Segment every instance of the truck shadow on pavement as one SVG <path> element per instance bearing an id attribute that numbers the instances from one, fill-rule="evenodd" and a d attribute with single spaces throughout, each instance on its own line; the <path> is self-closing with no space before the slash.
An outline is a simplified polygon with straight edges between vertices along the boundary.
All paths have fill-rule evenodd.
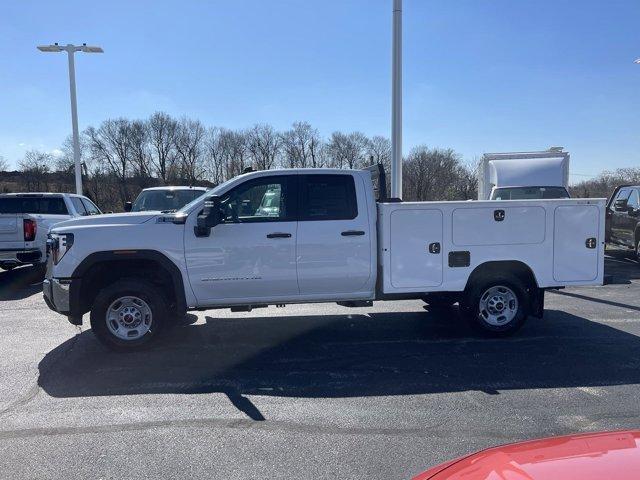
<path id="1" fill-rule="evenodd" d="M 617 250 L 607 251 L 605 258 L 605 284 L 630 284 L 634 280 L 640 279 L 640 263 L 628 252 L 624 252 Z"/>
<path id="2" fill-rule="evenodd" d="M 427 312 L 377 313 L 352 315 L 227 318 L 206 318 L 206 324 L 176 326 L 148 351 L 125 354 L 112 353 L 101 346 L 89 331 L 85 331 L 49 352 L 39 364 L 39 386 L 52 397 L 68 397 L 167 393 L 188 394 L 225 393 L 236 407 L 252 419 L 263 420 L 263 416 L 245 395 L 262 395 L 304 397 L 339 397 L 404 395 L 475 390 L 493 394 L 508 389 L 555 388 L 585 386 L 602 386 L 640 383 L 640 337 L 557 310 L 546 310 L 544 321 L 531 319 L 515 337 L 504 339 L 475 338 L 453 309 Z"/>
<path id="3" fill-rule="evenodd" d="M 43 268 L 28 266 L 20 267 L 10 271 L 0 270 L 0 301 L 13 300 L 20 300 L 42 291 L 42 283 L 44 276 Z"/>

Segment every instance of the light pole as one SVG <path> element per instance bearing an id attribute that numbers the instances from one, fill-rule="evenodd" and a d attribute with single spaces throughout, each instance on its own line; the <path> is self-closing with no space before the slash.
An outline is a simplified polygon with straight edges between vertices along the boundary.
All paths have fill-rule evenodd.
<path id="1" fill-rule="evenodd" d="M 393 0 L 393 25 L 392 48 L 392 161 L 391 184 L 391 196 L 394 198 L 402 198 L 402 0 Z"/>
<path id="2" fill-rule="evenodd" d="M 103 53 L 102 48 L 83 44 L 79 46 L 68 44 L 65 46 L 61 46 L 56 43 L 52 45 L 38 46 L 38 50 L 49 53 L 56 53 L 66 51 L 68 55 L 68 61 L 70 88 L 71 109 L 72 123 L 73 150 L 75 169 L 76 194 L 82 195 L 82 178 L 79 139 L 77 111 L 76 86 L 75 81 L 75 69 L 74 56 L 75 52 L 94 53 Z"/>

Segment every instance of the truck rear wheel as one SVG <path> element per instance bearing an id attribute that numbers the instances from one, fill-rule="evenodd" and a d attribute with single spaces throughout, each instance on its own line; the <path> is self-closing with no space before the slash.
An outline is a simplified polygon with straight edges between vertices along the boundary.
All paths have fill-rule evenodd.
<path id="1" fill-rule="evenodd" d="M 101 290 L 96 297 L 90 315 L 91 327 L 98 340 L 111 349 L 122 351 L 130 351 L 138 349 L 147 344 L 159 333 L 165 323 L 168 308 L 163 298 L 152 284 L 140 279 L 124 279 L 116 282 Z"/>
<path id="2" fill-rule="evenodd" d="M 463 301 L 462 310 L 473 328 L 479 331 L 496 336 L 506 336 L 514 333 L 522 327 L 528 315 L 530 307 L 530 302 L 526 292 L 526 288 L 520 280 L 514 277 L 508 277 L 501 279 L 494 279 L 481 282 L 470 289 Z"/>

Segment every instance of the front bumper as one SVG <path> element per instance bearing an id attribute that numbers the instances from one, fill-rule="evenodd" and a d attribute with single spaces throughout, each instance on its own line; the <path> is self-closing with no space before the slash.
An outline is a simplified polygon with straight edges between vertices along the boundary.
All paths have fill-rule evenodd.
<path id="1" fill-rule="evenodd" d="M 45 278 L 43 282 L 43 294 L 45 301 L 49 308 L 59 313 L 67 315 L 71 313 L 70 306 L 70 291 L 72 279 L 65 279 Z"/>

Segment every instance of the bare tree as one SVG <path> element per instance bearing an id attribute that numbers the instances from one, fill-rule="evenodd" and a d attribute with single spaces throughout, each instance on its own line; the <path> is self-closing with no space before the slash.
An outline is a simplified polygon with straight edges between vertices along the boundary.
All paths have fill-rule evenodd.
<path id="1" fill-rule="evenodd" d="M 246 132 L 246 145 L 251 160 L 256 167 L 261 170 L 265 170 L 273 168 L 276 164 L 277 159 L 281 149 L 282 140 L 280 135 L 276 132 L 272 126 L 267 124 L 257 124 Z"/>
<path id="2" fill-rule="evenodd" d="M 176 151 L 176 137 L 178 129 L 178 122 L 167 114 L 163 112 L 155 112 L 147 122 L 149 139 L 151 151 L 151 161 L 156 174 L 165 185 L 170 175 L 170 172 L 174 170 L 177 156 Z"/>
<path id="3" fill-rule="evenodd" d="M 21 180 L 27 191 L 45 191 L 49 190 L 48 177 L 53 161 L 53 157 L 48 153 L 35 150 L 26 151 L 24 158 L 19 162 L 18 166 L 22 173 Z"/>
<path id="4" fill-rule="evenodd" d="M 311 127 L 310 123 L 304 122 L 295 122 L 292 126 L 292 128 L 281 135 L 283 144 L 284 160 L 284 165 L 293 168 L 297 167 L 304 168 L 310 167 L 315 168 L 323 166 L 324 162 L 324 152 L 322 140 L 317 130 Z"/>
<path id="5" fill-rule="evenodd" d="M 146 122 L 139 120 L 133 120 L 127 129 L 129 145 L 129 150 L 131 157 L 131 163 L 133 175 L 140 187 L 145 188 L 151 184 L 152 171 L 151 158 L 151 154 L 149 142 L 149 136 Z"/>
<path id="6" fill-rule="evenodd" d="M 331 166 L 338 168 L 351 168 L 349 169 L 359 168 L 367 164 L 366 156 L 368 141 L 365 135 L 359 132 L 354 132 L 349 134 L 345 134 L 341 132 L 333 132 L 330 140 L 328 144 L 328 153 L 331 159 Z"/>
<path id="7" fill-rule="evenodd" d="M 640 184 L 640 168 L 636 167 L 630 167 L 626 168 L 621 168 L 614 171 L 605 171 L 594 178 L 582 181 L 570 187 L 570 191 L 571 195 L 576 197 L 605 198 L 609 197 L 613 192 L 616 186 L 624 184 Z"/>
<path id="8" fill-rule="evenodd" d="M 459 200 L 475 197 L 473 174 L 461 162 L 459 157 L 452 149 L 429 149 L 425 146 L 420 146 L 413 149 L 404 163 L 403 172 L 403 179 L 404 199 L 414 201 L 441 200 Z"/>
<path id="9" fill-rule="evenodd" d="M 221 144 L 223 151 L 223 159 L 225 174 L 225 180 L 241 174 L 248 165 L 249 157 L 248 159 L 247 137 L 245 132 L 229 130 L 224 129 L 221 133 Z"/>
<path id="10" fill-rule="evenodd" d="M 73 139 L 72 135 L 68 135 L 63 142 L 61 146 L 62 155 L 56 157 L 54 162 L 56 171 L 58 172 L 73 173 L 75 162 L 73 150 Z M 86 135 L 83 131 L 79 136 L 80 156 L 81 162 L 86 162 L 89 155 L 89 143 Z"/>
<path id="11" fill-rule="evenodd" d="M 366 154 L 368 159 L 372 159 L 375 164 L 382 163 L 388 171 L 391 165 L 391 143 L 388 138 L 381 136 L 374 136 L 368 140 L 366 147 Z"/>
<path id="12" fill-rule="evenodd" d="M 224 129 L 217 127 L 212 127 L 207 132 L 205 142 L 205 159 L 204 163 L 206 176 L 208 180 L 217 185 L 225 181 L 226 170 L 225 165 L 225 161 L 227 157 L 225 149 L 225 144 L 223 136 Z"/>
<path id="13" fill-rule="evenodd" d="M 205 172 L 204 161 L 205 139 L 206 129 L 199 120 L 193 120 L 186 118 L 180 120 L 175 141 L 175 146 L 179 161 L 178 172 L 178 178 L 192 184 L 203 177 Z"/>
<path id="14" fill-rule="evenodd" d="M 98 129 L 90 126 L 86 131 L 91 155 L 94 161 L 101 162 L 108 167 L 108 170 L 118 179 L 120 199 L 122 203 L 126 202 L 129 196 L 128 189 L 128 177 L 131 172 L 131 149 L 130 134 L 131 122 L 123 118 L 105 120 Z"/>
<path id="15" fill-rule="evenodd" d="M 4 157 L 0 155 L 0 171 L 8 171 L 9 165 L 5 158 Z"/>

